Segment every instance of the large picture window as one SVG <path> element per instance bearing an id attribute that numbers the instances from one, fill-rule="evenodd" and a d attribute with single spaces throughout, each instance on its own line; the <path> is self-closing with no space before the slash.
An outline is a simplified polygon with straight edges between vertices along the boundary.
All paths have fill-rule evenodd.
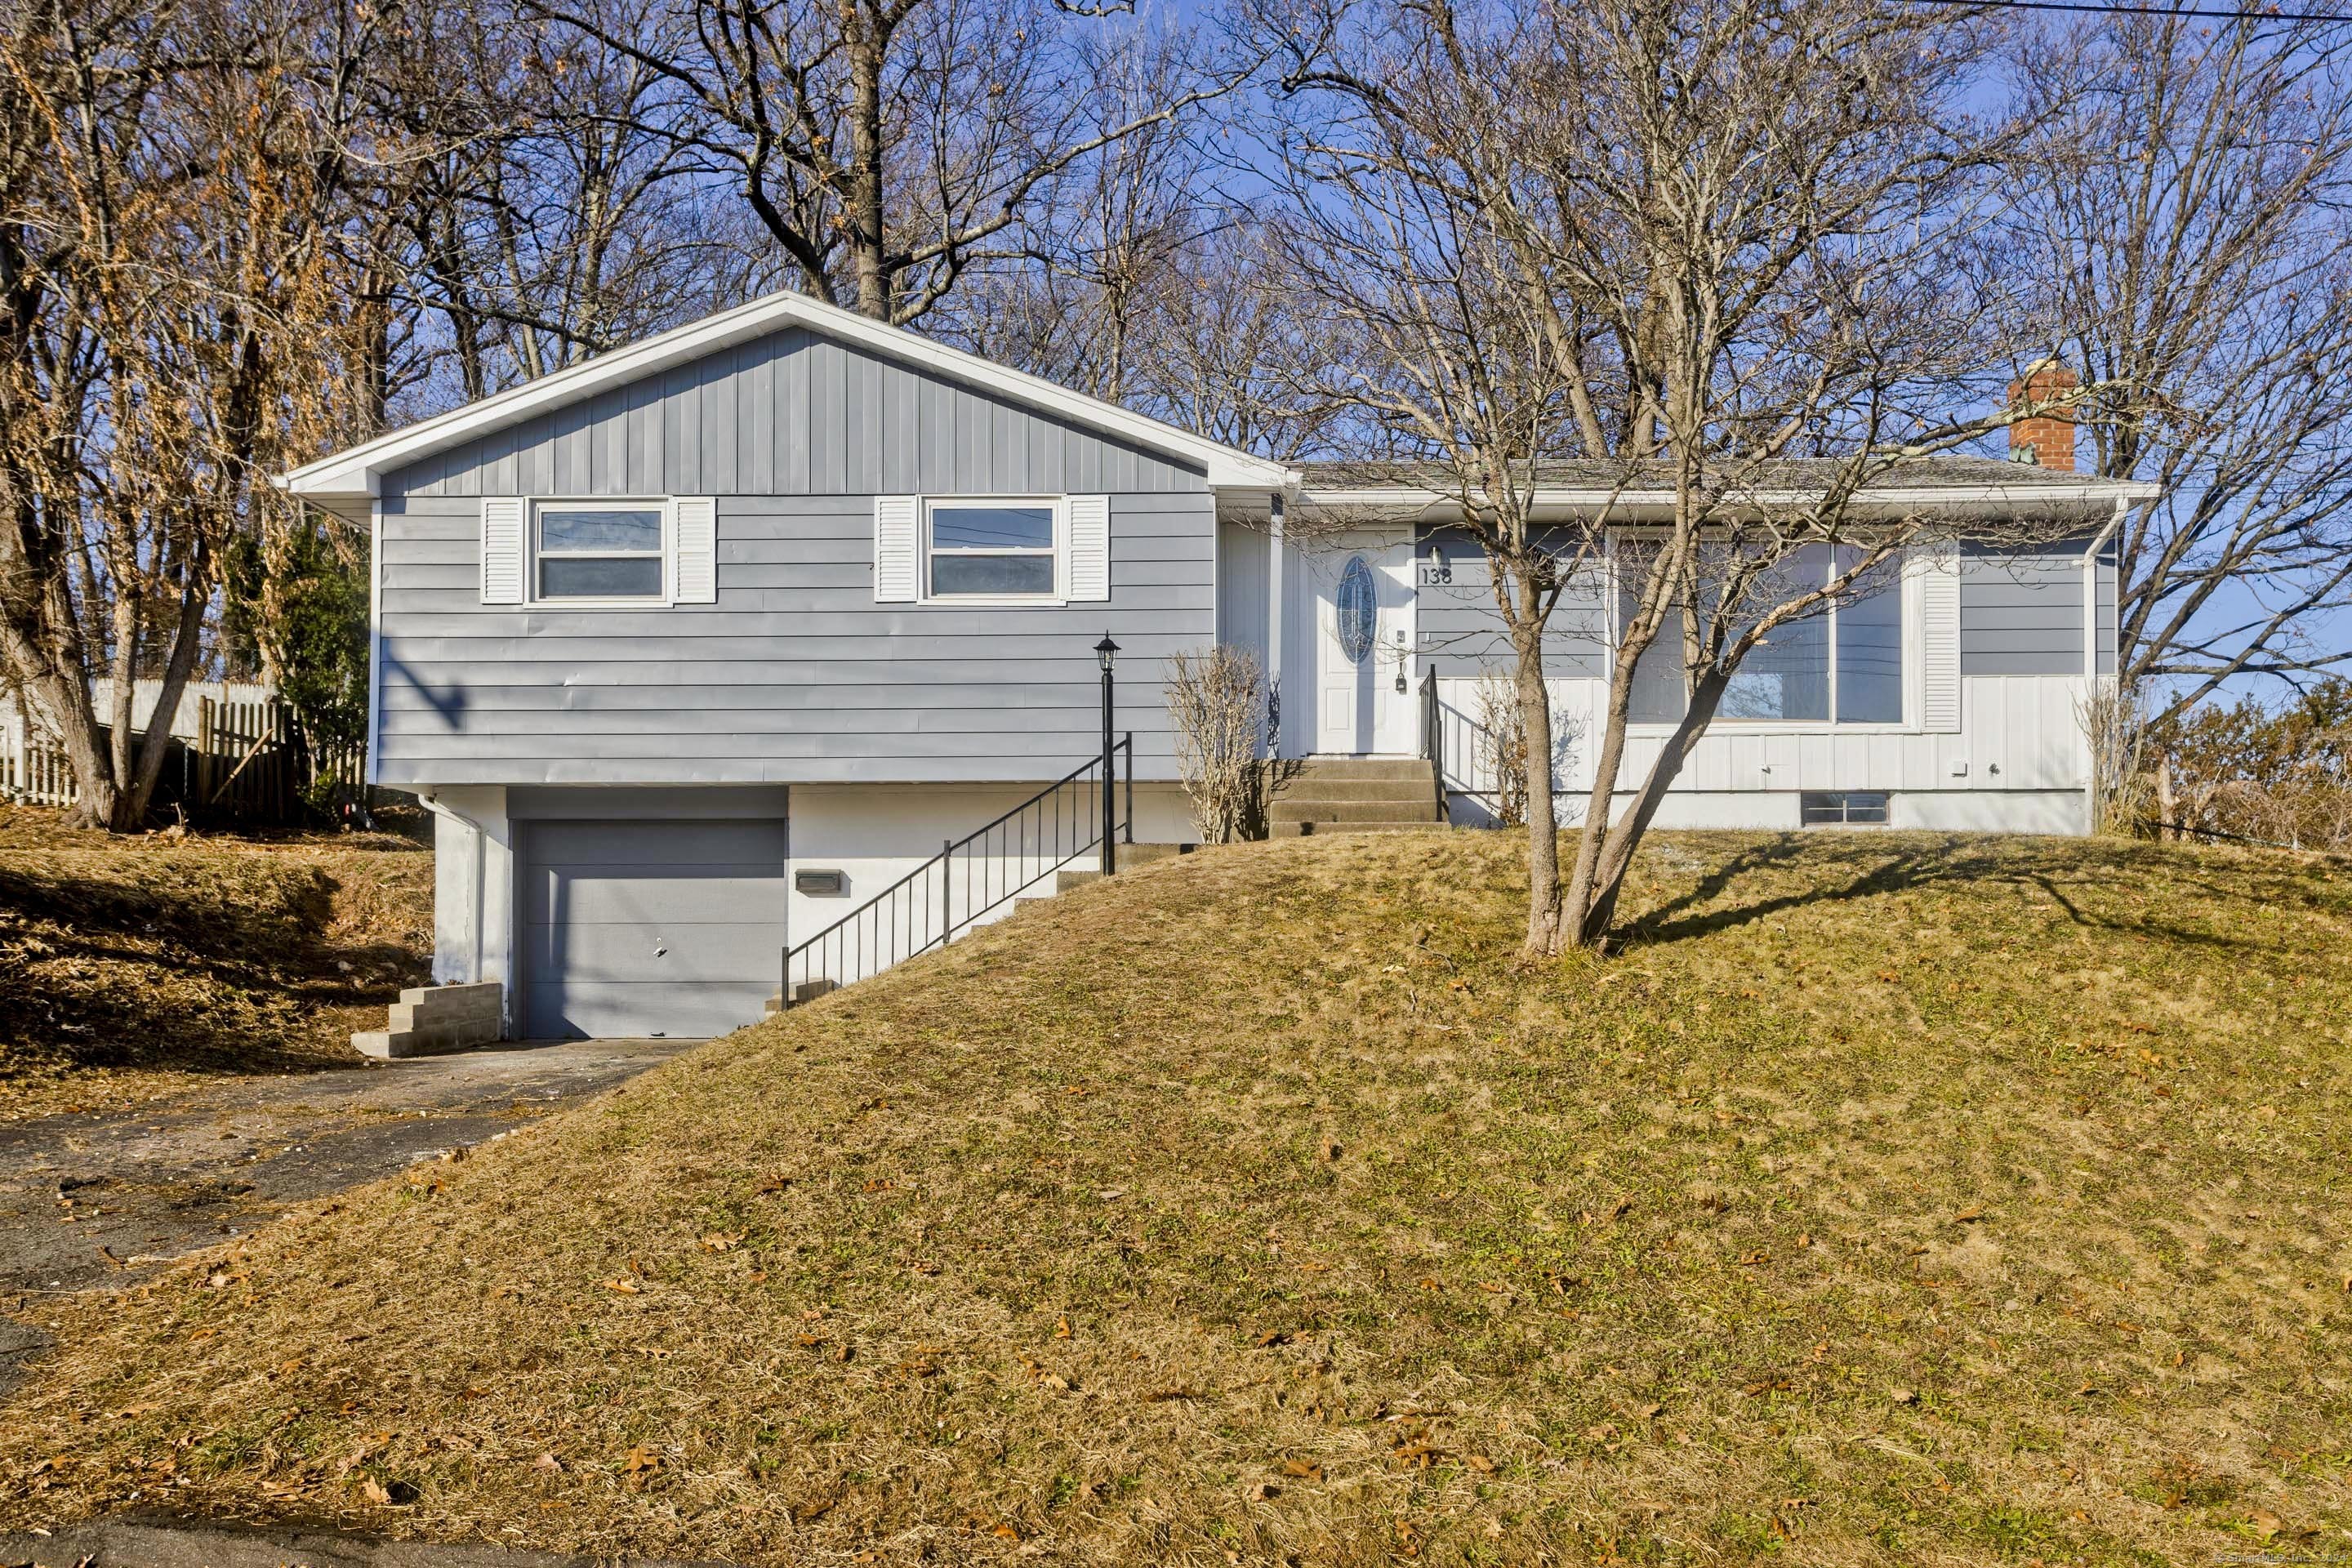
<path id="1" fill-rule="evenodd" d="M 660 600 L 664 595 L 664 512 L 660 506 L 644 505 L 542 503 L 536 509 L 536 596 L 542 600 Z"/>
<path id="2" fill-rule="evenodd" d="M 1052 598 L 1056 593 L 1056 507 L 1048 500 L 940 500 L 927 506 L 927 580 L 930 598 Z"/>
<path id="3" fill-rule="evenodd" d="M 1894 561 L 1888 561 L 1862 579 L 1860 595 L 1775 628 L 1742 662 L 1726 689 L 1717 718 L 1728 722 L 1900 724 L 1904 717 L 1902 597 Z M 1635 667 L 1629 719 L 1637 723 L 1673 723 L 1682 719 L 1686 704 L 1683 612 L 1672 611 Z M 1854 569 L 1866 552 L 1854 546 L 1813 545 L 1797 551 L 1762 586 L 1758 595 L 1766 608 Z M 1636 546 L 1619 572 L 1620 631 L 1638 609 L 1642 565 Z M 1713 596 L 1703 583 L 1700 597 L 1703 607 Z"/>

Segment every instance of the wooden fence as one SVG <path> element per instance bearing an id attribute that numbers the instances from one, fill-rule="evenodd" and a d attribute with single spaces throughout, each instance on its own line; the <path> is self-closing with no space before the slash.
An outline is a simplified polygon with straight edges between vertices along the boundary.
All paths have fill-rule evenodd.
<path id="1" fill-rule="evenodd" d="M 363 786 L 364 752 L 355 745 L 307 752 L 294 742 L 283 702 L 226 700 L 200 697 L 194 738 L 173 737 L 150 810 L 169 817 L 177 811 L 194 820 L 277 826 L 299 823 L 361 798 Z M 79 788 L 65 752 L 53 738 L 20 723 L 0 731 L 0 798 L 21 805 L 68 807 L 79 798 Z"/>

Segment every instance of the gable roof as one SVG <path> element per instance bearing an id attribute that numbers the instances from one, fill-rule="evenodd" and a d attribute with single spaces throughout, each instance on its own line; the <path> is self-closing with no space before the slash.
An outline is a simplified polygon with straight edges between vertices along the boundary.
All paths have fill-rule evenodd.
<path id="1" fill-rule="evenodd" d="M 1297 483 L 1295 469 L 802 294 L 782 291 L 689 323 L 297 468 L 275 480 L 288 493 L 320 502 L 360 500 L 379 495 L 383 476 L 482 436 L 793 324 L 954 380 L 1204 470 L 1210 486 L 1277 489 Z"/>

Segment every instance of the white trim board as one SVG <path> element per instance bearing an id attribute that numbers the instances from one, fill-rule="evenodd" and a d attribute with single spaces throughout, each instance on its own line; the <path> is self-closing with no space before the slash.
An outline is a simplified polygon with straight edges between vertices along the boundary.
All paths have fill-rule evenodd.
<path id="1" fill-rule="evenodd" d="M 478 437 L 793 324 L 959 381 L 1204 469 L 1211 488 L 1280 489 L 1297 482 L 1295 469 L 799 293 L 780 292 L 640 342 L 295 468 L 273 480 L 284 491 L 315 501 L 377 497 L 384 475 Z"/>

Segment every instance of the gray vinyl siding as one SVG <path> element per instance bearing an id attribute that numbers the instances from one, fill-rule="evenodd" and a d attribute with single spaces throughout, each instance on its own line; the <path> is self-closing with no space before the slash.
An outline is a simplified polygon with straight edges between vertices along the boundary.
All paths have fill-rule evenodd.
<path id="1" fill-rule="evenodd" d="M 1272 536 L 1264 529 L 1224 520 L 1218 526 L 1217 642 L 1255 653 L 1263 668 L 1266 666 L 1269 634 L 1270 586 L 1268 566 Z"/>
<path id="2" fill-rule="evenodd" d="M 1961 674 L 1969 676 L 2078 675 L 2083 672 L 2085 634 L 2083 554 L 2088 541 L 2062 542 L 2023 552 L 1979 542 L 1964 545 L 1961 553 L 1960 604 Z"/>
<path id="3" fill-rule="evenodd" d="M 477 439 L 387 477 L 387 497 L 745 495 L 749 496 L 1173 492 L 1205 490 L 1202 472 L 964 385 L 793 327 L 658 374 Z"/>
<path id="4" fill-rule="evenodd" d="M 478 506 L 469 499 L 409 496 L 383 503 L 383 634 L 377 758 L 383 784 L 670 783 L 1025 781 L 1055 777 L 1097 749 L 1099 690 L 1094 645 L 1108 626 L 1121 645 L 1117 723 L 1136 732 L 1138 777 L 1173 777 L 1173 754 L 1159 682 L 1168 654 L 1209 644 L 1215 633 L 1213 499 L 1205 492 L 1112 496 L 1110 601 L 1032 608 L 881 605 L 872 599 L 872 505 L 868 497 L 719 497 L 717 603 L 636 610 L 490 607 L 478 604 Z"/>
<path id="5" fill-rule="evenodd" d="M 1476 541 L 1458 529 L 1423 531 L 1415 542 L 1416 577 L 1433 541 L 1444 552 L 1451 567 L 1451 584 L 1419 585 L 1416 605 L 1418 641 L 1424 665 L 1442 678 L 1474 677 L 1486 670 L 1514 668 L 1515 660 L 1502 616 L 1495 603 L 1488 561 Z M 1545 669 L 1548 679 L 1605 678 L 1607 671 L 1607 629 L 1602 577 L 1597 571 L 1581 574 L 1565 589 L 1546 627 Z"/>
<path id="6" fill-rule="evenodd" d="M 630 784 L 1034 781 L 1059 776 L 1098 747 L 1100 683 L 1093 647 L 1108 627 L 1121 646 L 1118 724 L 1136 732 L 1138 777 L 1174 776 L 1159 676 L 1170 652 L 1209 645 L 1216 635 L 1214 500 L 1201 471 L 949 380 L 793 327 L 560 409 L 386 476 L 382 502 L 378 776 L 383 784 Z M 713 496 L 718 521 L 717 602 L 643 610 L 496 606 L 480 604 L 480 497 Z M 874 602 L 874 494 L 1108 494 L 1111 598 L 1061 606 L 950 606 Z"/>

